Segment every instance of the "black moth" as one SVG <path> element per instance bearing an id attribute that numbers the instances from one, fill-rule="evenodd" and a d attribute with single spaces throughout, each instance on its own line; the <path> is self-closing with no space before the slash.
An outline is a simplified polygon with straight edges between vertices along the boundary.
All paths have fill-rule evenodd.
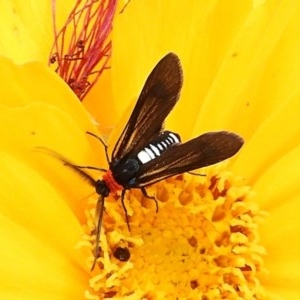
<path id="1" fill-rule="evenodd" d="M 121 201 L 127 217 L 126 209 L 123 201 L 126 191 L 133 188 L 141 189 L 142 193 L 148 198 L 155 199 L 155 197 L 148 196 L 145 187 L 174 175 L 186 172 L 220 162 L 236 154 L 243 144 L 243 139 L 239 136 L 228 131 L 209 132 L 199 136 L 185 143 L 181 143 L 179 134 L 163 130 L 164 121 L 178 100 L 183 80 L 180 62 L 179 58 L 173 53 L 169 53 L 160 60 L 148 77 L 129 120 L 117 142 L 113 150 L 108 170 L 92 167 L 74 165 L 64 158 L 57 156 L 63 163 L 81 176 L 91 184 L 99 195 L 96 211 L 96 234 L 95 259 L 92 268 L 93 270 L 100 250 L 99 243 L 102 219 L 104 208 L 104 199 L 111 193 L 121 191 Z M 81 169 L 85 168 L 99 170 L 105 172 L 101 180 L 96 180 Z M 105 143 L 99 138 L 102 143 L 107 151 Z M 96 136 L 88 131 L 90 135 Z"/>

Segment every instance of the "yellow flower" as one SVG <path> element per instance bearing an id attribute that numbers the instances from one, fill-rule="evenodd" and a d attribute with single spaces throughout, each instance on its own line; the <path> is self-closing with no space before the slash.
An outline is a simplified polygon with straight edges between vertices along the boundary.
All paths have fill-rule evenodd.
<path id="1" fill-rule="evenodd" d="M 112 37 L 113 43 L 112 70 L 104 74 L 84 100 L 88 113 L 66 84 L 47 66 L 52 44 L 51 7 L 43 4 L 33 7 L 21 0 L 8 3 L 1 11 L 1 73 L 2 93 L 0 109 L 1 133 L 1 193 L 0 197 L 2 287 L 0 293 L 3 299 L 100 299 L 104 297 L 118 299 L 204 299 L 298 299 L 299 264 L 298 221 L 299 193 L 298 189 L 299 133 L 299 69 L 298 40 L 300 10 L 298 2 L 272 1 L 190 1 L 188 6 L 169 1 L 130 1 L 124 11 L 116 15 Z M 247 141 L 241 152 L 227 164 L 213 166 L 201 171 L 205 176 L 179 175 L 148 188 L 149 195 L 155 194 L 159 202 L 158 214 L 152 201 L 143 198 L 139 190 L 130 190 L 125 200 L 132 231 L 128 231 L 119 197 L 107 197 L 101 239 L 101 255 L 94 270 L 90 272 L 94 236 L 89 235 L 94 226 L 95 196 L 87 198 L 93 191 L 88 185 L 55 159 L 35 150 L 38 145 L 60 153 L 76 164 L 105 167 L 105 155 L 100 143 L 85 135 L 86 131 L 98 133 L 91 113 L 99 123 L 99 128 L 106 133 L 121 119 L 120 125 L 110 139 L 111 146 L 125 122 L 132 106 L 148 74 L 160 58 L 170 51 L 177 53 L 181 59 L 184 73 L 184 84 L 180 102 L 167 119 L 166 127 L 179 133 L 186 140 L 205 131 L 228 130 L 240 134 Z M 58 0 L 57 21 L 61 26 L 69 11 Z M 96 179 L 100 173 L 90 172 Z"/>

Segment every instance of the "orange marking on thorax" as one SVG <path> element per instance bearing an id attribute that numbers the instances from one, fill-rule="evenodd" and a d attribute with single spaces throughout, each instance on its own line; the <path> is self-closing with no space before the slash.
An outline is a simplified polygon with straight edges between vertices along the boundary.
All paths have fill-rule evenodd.
<path id="1" fill-rule="evenodd" d="M 124 189 L 124 187 L 118 184 L 115 180 L 111 171 L 112 170 L 107 170 L 103 176 L 103 178 L 102 178 L 105 182 L 110 190 L 111 193 L 115 193 Z"/>

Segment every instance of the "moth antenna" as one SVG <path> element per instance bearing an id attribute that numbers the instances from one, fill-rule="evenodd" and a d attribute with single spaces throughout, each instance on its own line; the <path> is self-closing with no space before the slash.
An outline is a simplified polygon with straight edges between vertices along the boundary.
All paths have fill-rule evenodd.
<path id="1" fill-rule="evenodd" d="M 45 147 L 35 147 L 36 150 L 42 153 L 44 153 L 49 155 L 55 158 L 60 161 L 67 167 L 77 174 L 82 178 L 88 183 L 92 186 L 95 186 L 96 184 L 96 180 L 91 176 L 90 175 L 79 168 L 63 156 L 56 152 Z"/>

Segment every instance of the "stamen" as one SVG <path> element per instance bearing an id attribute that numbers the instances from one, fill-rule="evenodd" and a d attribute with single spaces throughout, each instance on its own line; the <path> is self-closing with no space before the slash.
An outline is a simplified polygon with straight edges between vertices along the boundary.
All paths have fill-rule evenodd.
<path id="1" fill-rule="evenodd" d="M 96 82 L 105 69 L 109 68 L 108 64 L 111 54 L 111 41 L 109 37 L 112 27 L 112 23 L 117 4 L 117 0 L 91 0 L 83 1 L 77 0 L 74 7 L 61 30 L 57 30 L 55 12 L 56 14 L 55 0 L 52 0 L 53 14 L 53 21 L 55 40 L 53 44 L 49 59 L 49 64 L 54 66 L 56 71 L 68 84 L 81 101 L 84 98 Z"/>

